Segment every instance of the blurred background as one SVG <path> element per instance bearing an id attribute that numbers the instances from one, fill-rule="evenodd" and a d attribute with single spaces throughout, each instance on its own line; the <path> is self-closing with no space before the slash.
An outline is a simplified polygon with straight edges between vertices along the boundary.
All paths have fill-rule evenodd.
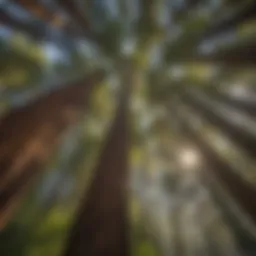
<path id="1" fill-rule="evenodd" d="M 256 1 L 251 0 L 30 0 L 0 0 L 0 235 L 0 255 L 7 256 L 107 255 L 164 256 L 256 256 L 256 129 Z M 108 253 L 108 236 L 113 238 L 114 247 L 119 247 L 119 253 Z M 96 236 L 101 229 L 103 242 Z M 104 224 L 107 220 L 113 224 L 111 228 Z M 128 236 L 120 242 L 119 237 Z M 95 250 L 88 250 L 91 245 Z"/>

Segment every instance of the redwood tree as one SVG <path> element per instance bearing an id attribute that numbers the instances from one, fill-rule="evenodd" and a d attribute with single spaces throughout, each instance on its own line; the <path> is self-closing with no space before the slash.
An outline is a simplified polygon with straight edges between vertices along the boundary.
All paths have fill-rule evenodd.
<path id="1" fill-rule="evenodd" d="M 61 88 L 39 98 L 25 106 L 18 109 L 14 109 L 5 115 L 0 122 L 0 226 L 2 227 L 10 217 L 13 208 L 19 200 L 18 200 L 23 194 L 31 180 L 35 177 L 39 169 L 49 158 L 60 141 L 62 136 L 66 129 L 76 122 L 80 118 L 87 103 L 91 92 L 95 84 L 102 79 L 102 75 L 97 72 L 76 83 Z"/>

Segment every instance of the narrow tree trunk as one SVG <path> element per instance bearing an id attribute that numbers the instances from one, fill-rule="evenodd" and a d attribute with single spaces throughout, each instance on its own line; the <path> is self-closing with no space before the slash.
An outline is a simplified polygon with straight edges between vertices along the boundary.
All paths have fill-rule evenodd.
<path id="1" fill-rule="evenodd" d="M 66 256 L 80 256 L 84 255 L 91 256 L 101 256 L 105 255 L 118 256 L 122 256 L 129 255 L 128 240 L 127 213 L 127 194 L 128 143 L 128 129 L 127 116 L 128 98 L 127 91 L 121 97 L 116 116 L 104 147 L 102 150 L 91 186 L 82 201 L 77 217 L 76 221 L 73 226 L 68 241 L 68 245 L 64 254 Z"/>
<path id="2" fill-rule="evenodd" d="M 218 91 L 214 90 L 214 88 L 210 89 L 209 91 L 208 87 L 206 90 L 205 88 L 205 92 L 210 99 L 210 97 L 213 99 L 225 105 L 233 108 L 236 110 L 242 111 L 244 113 L 253 118 L 256 116 L 256 101 L 251 99 L 249 99 L 243 98 L 245 99 L 240 98 L 236 98 L 226 94 L 221 93 Z"/>
<path id="3" fill-rule="evenodd" d="M 9 218 L 13 208 L 19 200 L 18 200 L 23 194 L 31 180 L 35 177 L 38 172 L 38 168 L 42 166 L 47 160 L 59 142 L 64 131 L 80 117 L 87 102 L 91 91 L 96 83 L 101 78 L 95 74 L 86 78 L 85 82 L 81 82 L 75 85 L 65 87 L 57 90 L 34 101 L 22 108 L 10 111 L 0 122 L 0 227 L 4 225 Z"/>
<path id="4" fill-rule="evenodd" d="M 230 229 L 234 235 L 236 245 L 245 251 L 245 255 L 254 255 L 249 253 L 250 251 L 253 252 L 255 251 L 256 238 L 255 233 L 255 227 L 251 225 L 248 231 L 248 225 L 243 225 L 243 219 L 240 218 L 243 216 L 237 216 L 234 214 L 234 210 L 227 201 L 227 197 L 223 196 L 223 192 L 219 183 L 217 179 L 211 175 L 205 175 L 204 179 L 205 183 L 211 194 L 211 198 L 214 200 L 215 206 L 221 208 L 221 215 L 224 219 L 226 223 L 230 226 Z"/>
<path id="5" fill-rule="evenodd" d="M 45 3 L 41 1 L 35 0 L 14 0 L 14 2 L 15 2 L 30 12 L 39 19 L 45 22 L 47 22 L 53 26 L 68 34 L 72 36 L 79 35 L 79 33 L 76 28 L 71 22 L 64 19 L 56 9 L 56 8 L 53 9 L 52 3 Z"/>
<path id="6" fill-rule="evenodd" d="M 40 1 L 34 0 L 15 0 L 13 1 L 20 5 L 24 8 L 31 12 L 32 14 L 43 20 L 47 22 L 47 21 L 53 24 L 54 26 L 54 20 L 59 20 L 60 22 L 63 20 L 59 15 L 55 13 L 51 10 L 47 9 Z"/>
<path id="7" fill-rule="evenodd" d="M 26 22 L 16 18 L 5 11 L 4 12 L 3 8 L 0 8 L 0 24 L 4 24 L 5 26 L 10 27 L 14 29 L 25 33 L 37 40 L 42 40 L 46 38 L 47 31 L 45 26 L 38 26 L 38 24 L 28 23 L 26 23 Z"/>
<path id="8" fill-rule="evenodd" d="M 70 16 L 79 26 L 83 31 L 85 36 L 87 36 L 91 39 L 95 39 L 94 36 L 95 36 L 90 26 L 91 25 L 89 20 L 85 13 L 85 11 L 80 8 L 78 1 L 70 0 L 64 0 L 66 1 L 61 0 L 57 0 L 57 2 L 60 6 L 64 8 L 64 9 Z M 88 1 L 88 5 L 89 3 L 91 1 Z M 86 1 L 83 2 L 86 3 Z"/>
<path id="9" fill-rule="evenodd" d="M 239 45 L 228 48 L 216 50 L 215 52 L 208 54 L 189 53 L 185 56 L 184 54 L 179 56 L 174 57 L 171 59 L 172 63 L 180 64 L 189 63 L 193 64 L 197 63 L 202 64 L 206 64 L 221 65 L 225 67 L 232 68 L 250 68 L 256 66 L 256 57 L 255 40 L 244 43 L 243 45 Z"/>
<path id="10" fill-rule="evenodd" d="M 190 94 L 186 94 L 184 97 L 184 101 L 187 105 L 191 107 L 198 113 L 206 120 L 214 125 L 226 134 L 227 138 L 228 137 L 243 149 L 249 155 L 253 157 L 255 157 L 256 153 L 256 137 L 237 126 L 231 123 L 226 119 L 218 114 L 212 109 L 199 99 L 194 97 Z"/>
<path id="11" fill-rule="evenodd" d="M 241 7 L 239 11 L 236 12 L 232 15 L 223 19 L 218 19 L 218 22 L 212 25 L 212 26 L 208 28 L 202 38 L 204 39 L 208 39 L 219 34 L 222 34 L 226 32 L 231 29 L 236 29 L 240 24 L 245 22 L 251 19 L 254 19 L 256 15 L 256 2 L 252 0 L 250 4 L 246 4 L 246 6 Z"/>
<path id="12" fill-rule="evenodd" d="M 256 57 L 255 40 L 252 40 L 242 45 L 238 45 L 227 49 L 220 50 L 213 54 L 208 56 L 202 57 L 207 61 L 211 61 L 217 63 L 233 66 L 255 66 L 256 64 Z"/>

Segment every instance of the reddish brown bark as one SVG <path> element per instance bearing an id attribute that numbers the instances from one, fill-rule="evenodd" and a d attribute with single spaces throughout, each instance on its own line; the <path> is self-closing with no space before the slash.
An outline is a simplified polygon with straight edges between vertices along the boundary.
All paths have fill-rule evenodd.
<path id="1" fill-rule="evenodd" d="M 51 9 L 46 6 L 41 2 L 37 0 L 15 0 L 16 3 L 20 5 L 26 9 L 39 19 L 44 20 L 42 21 L 48 22 L 52 25 L 60 29 L 70 35 L 79 35 L 79 34 L 75 26 L 70 21 L 65 18 L 58 12 Z"/>
<path id="2" fill-rule="evenodd" d="M 76 122 L 81 115 L 88 101 L 88 97 L 95 84 L 101 77 L 95 74 L 85 78 L 84 82 L 80 82 L 57 90 L 34 101 L 22 108 L 12 111 L 2 118 L 0 122 L 0 228 L 10 217 L 11 210 L 22 193 L 30 182 L 36 175 L 39 169 L 47 160 L 58 144 L 64 131 L 71 125 Z"/>
<path id="3" fill-rule="evenodd" d="M 40 27 L 36 24 L 30 24 L 26 22 L 16 18 L 0 8 L 0 24 L 3 24 L 15 30 L 23 32 L 37 40 L 44 40 L 46 37 L 46 32 L 44 28 L 42 27 Z"/>
<path id="4" fill-rule="evenodd" d="M 128 153 L 128 141 L 127 104 L 126 100 L 122 100 L 120 105 L 105 145 L 103 149 L 97 166 L 95 171 L 95 175 L 90 188 L 81 204 L 76 221 L 71 231 L 67 248 L 64 254 L 66 256 L 80 256 L 84 255 L 91 256 L 101 256 L 105 255 L 118 256 L 122 256 L 129 255 L 128 241 L 127 214 L 126 204 L 127 202 L 127 171 L 128 165 L 127 161 Z"/>
<path id="5" fill-rule="evenodd" d="M 62 19 L 57 14 L 50 10 L 44 7 L 43 4 L 36 0 L 14 0 L 14 2 L 15 2 L 23 7 L 39 18 L 44 20 L 52 22 L 53 20 L 57 18 Z"/>
<path id="6" fill-rule="evenodd" d="M 81 9 L 78 4 L 75 0 L 57 0 L 57 1 L 70 16 L 72 19 L 73 20 L 78 24 L 85 34 L 87 36 L 91 39 L 94 39 L 94 35 L 95 36 L 92 30 L 91 29 L 90 22 L 88 18 L 85 14 Z M 89 2 L 89 0 L 87 4 L 91 4 Z"/>

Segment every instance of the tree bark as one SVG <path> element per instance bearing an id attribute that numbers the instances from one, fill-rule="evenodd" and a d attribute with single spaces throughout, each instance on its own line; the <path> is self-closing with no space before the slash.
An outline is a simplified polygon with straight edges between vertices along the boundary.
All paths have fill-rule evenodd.
<path id="1" fill-rule="evenodd" d="M 234 13 L 228 17 L 225 17 L 208 28 L 202 37 L 202 39 L 209 39 L 216 35 L 225 33 L 227 30 L 234 29 L 242 23 L 243 23 L 251 19 L 254 19 L 256 15 L 256 2 L 252 0 L 250 4 L 246 4 L 246 6 L 241 7 L 240 10 Z"/>
<path id="2" fill-rule="evenodd" d="M 64 0 L 66 1 L 61 0 L 57 0 L 58 4 L 64 8 L 64 9 L 77 24 L 79 27 L 83 32 L 85 36 L 86 36 L 93 41 L 95 40 L 95 33 L 92 31 L 90 22 L 88 18 L 83 11 L 79 6 L 76 0 Z M 89 5 L 89 0 L 88 3 Z"/>
<path id="3" fill-rule="evenodd" d="M 236 98 L 226 94 L 224 94 L 216 90 L 215 91 L 215 87 L 209 89 L 207 88 L 204 90 L 208 97 L 210 97 L 218 102 L 219 102 L 225 105 L 233 108 L 236 110 L 242 111 L 244 113 L 253 118 L 256 116 L 256 101 L 254 100 L 243 98 L 245 99 L 240 98 Z"/>
<path id="4" fill-rule="evenodd" d="M 5 26 L 13 28 L 15 30 L 23 32 L 35 39 L 38 40 L 45 40 L 47 35 L 46 27 L 41 25 L 40 27 L 38 24 L 33 24 L 26 23 L 26 22 L 16 18 L 12 15 L 9 14 L 0 7 L 0 24 L 4 24 Z"/>
<path id="5" fill-rule="evenodd" d="M 36 0 L 15 0 L 13 1 L 20 5 L 24 8 L 31 12 L 31 13 L 41 19 L 42 19 L 47 22 L 48 20 L 50 23 L 55 19 L 61 19 L 61 17 L 57 14 L 50 10 L 44 7 L 43 4 Z"/>
<path id="6" fill-rule="evenodd" d="M 250 68 L 256 66 L 256 56 L 255 39 L 248 41 L 240 45 L 233 46 L 229 48 L 215 50 L 213 53 L 205 54 L 198 54 L 195 50 L 193 54 L 193 49 L 185 54 L 183 53 L 177 56 L 175 56 L 171 59 L 172 63 L 179 64 L 189 63 L 194 64 L 206 64 L 221 65 L 227 68 Z M 197 38 L 198 42 L 201 41 Z"/>
<path id="7" fill-rule="evenodd" d="M 77 217 L 70 234 L 67 247 L 64 253 L 65 256 L 80 256 L 84 255 L 91 256 L 101 256 L 105 255 L 118 256 L 122 256 L 129 255 L 127 208 L 127 202 L 128 154 L 128 95 L 126 90 L 121 97 L 116 116 L 109 134 L 105 145 L 102 150 L 89 191 L 85 195 L 78 212 Z"/>
<path id="8" fill-rule="evenodd" d="M 22 196 L 29 184 L 37 174 L 39 169 L 45 163 L 60 141 L 61 137 L 67 128 L 76 122 L 83 112 L 91 92 L 96 82 L 101 80 L 100 74 L 94 74 L 85 78 L 85 82 L 82 81 L 76 84 L 62 88 L 43 96 L 38 99 L 19 109 L 14 109 L 0 120 L 0 227 L 5 225 L 18 201 Z"/>
<path id="9" fill-rule="evenodd" d="M 63 17 L 61 15 L 56 9 L 48 8 L 51 3 L 48 5 L 37 0 L 15 0 L 13 1 L 20 5 L 26 9 L 39 19 L 45 21 L 43 22 L 48 22 L 48 23 L 64 32 L 71 36 L 77 36 L 81 35 L 77 29 L 72 23 L 70 20 L 67 20 Z"/>
<path id="10" fill-rule="evenodd" d="M 253 135 L 237 126 L 231 123 L 223 117 L 218 114 L 212 109 L 200 100 L 188 94 L 185 94 L 183 98 L 187 105 L 191 107 L 198 113 L 206 120 L 214 125 L 222 131 L 224 132 L 227 137 L 228 137 L 245 151 L 249 156 L 254 157 L 255 157 L 256 153 L 256 139 Z"/>

